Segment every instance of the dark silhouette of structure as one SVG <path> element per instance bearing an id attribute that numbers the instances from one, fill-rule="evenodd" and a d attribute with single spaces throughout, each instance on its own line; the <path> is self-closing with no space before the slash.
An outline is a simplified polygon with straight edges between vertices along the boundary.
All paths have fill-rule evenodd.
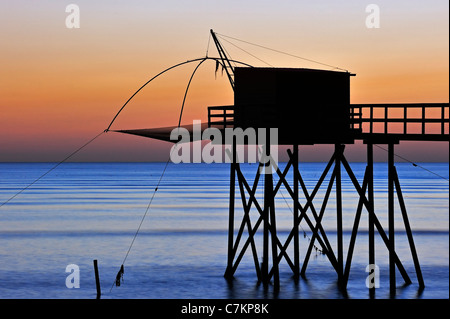
<path id="1" fill-rule="evenodd" d="M 412 282 L 396 252 L 394 216 L 395 200 L 399 204 L 419 287 L 425 287 L 402 192 L 394 161 L 394 146 L 404 140 L 427 141 L 449 141 L 448 126 L 449 103 L 396 104 L 350 104 L 350 81 L 353 74 L 348 72 L 293 68 L 269 68 L 233 67 L 212 29 L 211 34 L 220 56 L 216 61 L 222 63 L 234 92 L 234 105 L 208 107 L 208 124 L 202 127 L 215 127 L 223 131 L 227 128 L 278 128 L 278 144 L 293 146 L 288 150 L 289 160 L 283 171 L 271 160 L 267 166 L 274 174 L 261 174 L 260 168 L 266 164 L 260 163 L 253 181 L 248 181 L 243 174 L 236 156 L 236 139 L 232 145 L 230 179 L 228 241 L 228 257 L 225 277 L 232 278 L 245 254 L 249 252 L 253 258 L 257 278 L 264 284 L 273 283 L 275 290 L 280 286 L 279 266 L 282 259 L 286 261 L 296 279 L 305 274 L 316 243 L 328 259 L 337 274 L 339 286 L 345 289 L 349 278 L 353 253 L 363 210 L 368 213 L 368 264 L 375 264 L 375 229 L 383 241 L 389 255 L 390 292 L 395 293 L 397 268 L 406 284 Z M 388 230 L 383 228 L 374 209 L 373 144 L 388 144 Z M 334 152 L 314 188 L 308 190 L 299 168 L 299 145 L 334 144 Z M 342 183 L 343 173 L 348 175 L 359 198 L 348 248 L 344 248 Z M 286 240 L 282 242 L 277 234 L 275 198 L 282 186 L 287 192 L 293 208 L 292 227 Z M 344 155 L 345 145 L 352 144 L 357 140 L 362 140 L 367 146 L 367 164 L 363 180 L 359 182 Z M 337 247 L 332 247 L 322 223 L 326 208 L 334 189 L 335 201 Z M 170 140 L 171 127 L 160 129 L 126 130 L 121 132 L 166 140 Z M 307 251 L 301 264 L 299 249 L 299 226 L 302 221 L 306 222 L 312 235 Z M 239 218 L 236 210 L 236 192 L 241 196 L 243 211 Z M 256 198 L 256 190 L 262 178 L 264 182 L 263 200 Z M 322 187 L 326 188 L 320 207 L 314 200 Z M 262 252 L 257 250 L 256 233 L 262 232 Z M 440 116 L 428 117 L 428 110 L 435 110 Z M 438 126 L 438 131 L 430 133 L 427 125 Z M 411 125 L 420 126 L 412 132 Z M 275 184 L 273 178 L 275 174 L 279 178 Z M 256 210 L 256 217 L 250 214 Z M 288 246 L 293 253 L 288 254 Z M 395 132 L 390 126 L 395 125 Z"/>

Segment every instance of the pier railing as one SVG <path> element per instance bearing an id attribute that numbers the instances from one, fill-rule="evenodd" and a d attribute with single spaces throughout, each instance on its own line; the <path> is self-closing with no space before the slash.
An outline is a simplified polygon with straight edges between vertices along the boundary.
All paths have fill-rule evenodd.
<path id="1" fill-rule="evenodd" d="M 394 104 L 350 104 L 350 129 L 355 133 L 355 139 L 365 139 L 383 136 L 400 140 L 417 140 L 440 141 L 449 141 L 449 103 L 398 103 Z M 234 110 L 235 106 L 231 105 L 225 106 L 212 106 L 208 107 L 208 125 L 219 128 L 234 127 Z"/>
<path id="2" fill-rule="evenodd" d="M 208 126 L 211 127 L 216 127 L 218 126 L 222 128 L 229 126 L 233 127 L 234 125 L 234 105 L 229 105 L 225 106 L 212 106 L 208 107 Z"/>
<path id="3" fill-rule="evenodd" d="M 449 103 L 399 103 L 397 104 L 351 104 L 351 128 L 359 129 L 365 137 L 372 135 L 394 135 L 399 139 L 412 140 L 449 140 Z"/>

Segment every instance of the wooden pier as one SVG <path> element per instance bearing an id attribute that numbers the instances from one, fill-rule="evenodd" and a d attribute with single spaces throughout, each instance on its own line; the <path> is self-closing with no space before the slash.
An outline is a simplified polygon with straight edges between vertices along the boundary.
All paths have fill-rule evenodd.
<path id="1" fill-rule="evenodd" d="M 402 141 L 449 141 L 449 103 L 428 103 L 426 104 L 360 104 L 350 105 L 350 136 L 352 141 L 361 140 L 367 145 L 367 163 L 363 181 L 358 181 L 344 155 L 345 143 L 335 143 L 335 151 L 314 188 L 308 191 L 298 167 L 299 159 L 298 144 L 292 145 L 292 149 L 288 149 L 289 161 L 282 172 L 279 167 L 272 167 L 273 172 L 278 176 L 278 181 L 274 186 L 271 174 L 264 174 L 264 198 L 258 201 L 255 194 L 261 176 L 258 168 L 252 183 L 245 178 L 238 163 L 234 161 L 231 165 L 230 187 L 228 257 L 225 276 L 231 278 L 237 270 L 240 262 L 250 246 L 255 266 L 256 276 L 262 283 L 267 284 L 272 280 L 275 288 L 279 288 L 279 265 L 282 259 L 286 261 L 292 271 L 294 278 L 305 276 L 308 264 L 316 241 L 336 272 L 340 287 L 345 289 L 349 278 L 351 264 L 361 216 L 364 210 L 368 213 L 369 220 L 368 235 L 368 264 L 375 264 L 375 228 L 382 239 L 389 254 L 389 273 L 391 294 L 395 294 L 396 284 L 396 268 L 400 273 L 406 285 L 412 282 L 395 250 L 394 203 L 398 202 L 414 265 L 418 284 L 421 290 L 425 287 L 420 265 L 394 160 L 394 146 Z M 375 211 L 374 195 L 373 150 L 374 144 L 387 144 L 388 152 L 388 212 Z M 342 172 L 347 174 L 359 196 L 347 256 L 344 256 L 342 217 Z M 285 242 L 281 242 L 277 235 L 275 212 L 275 197 L 282 186 L 289 194 L 294 214 L 292 228 Z M 337 226 L 337 248 L 335 252 L 321 223 L 334 185 L 335 191 Z M 235 125 L 233 106 L 216 107 L 208 108 L 209 126 L 223 129 Z M 304 220 L 313 234 L 302 263 L 299 258 L 299 223 Z M 331 175 L 321 207 L 315 207 L 313 200 L 330 171 Z M 244 212 L 241 222 L 236 225 L 235 184 L 237 182 Z M 263 228 L 263 253 L 256 251 L 255 236 L 259 228 Z M 388 213 L 388 230 L 384 229 L 377 216 L 381 213 Z M 293 245 L 293 256 L 289 256 L 287 252 L 288 245 Z M 250 215 L 251 207 L 255 208 L 257 212 L 256 218 Z M 401 128 L 390 129 L 391 123 L 399 123 Z M 307 202 L 300 203 L 299 198 L 300 191 Z M 391 110 L 401 110 L 400 114 L 391 115 Z M 286 180 L 289 175 L 293 176 L 292 185 Z M 410 124 L 419 125 L 410 129 Z M 262 265 L 258 262 L 262 254 Z M 269 253 L 269 241 L 271 245 L 271 253 Z M 346 133 L 345 141 L 350 137 Z M 269 254 L 273 258 L 269 262 Z M 298 137 L 301 145 L 302 138 Z"/>

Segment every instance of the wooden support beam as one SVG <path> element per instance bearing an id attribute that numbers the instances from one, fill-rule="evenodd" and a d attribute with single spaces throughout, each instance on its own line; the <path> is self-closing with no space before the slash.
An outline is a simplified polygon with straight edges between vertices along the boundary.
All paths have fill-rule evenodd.
<path id="1" fill-rule="evenodd" d="M 319 215 L 318 215 L 312 202 L 319 188 L 316 187 L 310 195 L 309 194 L 306 185 L 299 171 L 299 180 L 302 187 L 302 190 L 307 201 L 306 205 L 304 210 L 306 215 L 306 209 L 310 208 L 314 218 L 316 222 L 317 228 L 320 232 L 322 236 L 325 246 L 321 244 L 323 249 L 336 269 L 337 269 L 337 261 L 334 254 L 332 247 L 327 237 L 324 229 L 321 224 L 319 220 Z M 315 228 L 311 229 L 318 240 L 321 241 L 319 234 Z M 323 172 L 325 173 L 324 177 L 329 173 L 327 169 Z M 323 182 L 322 177 L 319 181 L 321 186 Z M 334 177 L 332 173 L 332 178 L 334 181 Z M 325 210 L 325 207 L 320 208 Z"/>
<path id="2" fill-rule="evenodd" d="M 312 203 L 313 199 L 321 185 L 326 176 L 327 175 L 332 163 L 330 160 L 331 165 L 327 166 L 314 190 L 310 196 L 308 193 L 300 173 L 298 174 L 298 178 L 305 194 L 307 202 L 304 208 L 298 202 L 300 213 L 299 217 L 297 221 L 299 225 L 303 217 L 313 233 L 315 232 L 315 226 L 314 226 L 306 213 L 309 207 L 311 210 L 314 218 L 322 235 L 323 239 L 319 236 L 317 236 L 318 242 L 322 247 L 330 261 L 337 271 L 337 261 L 334 255 L 333 250 L 328 240 L 325 232 L 321 224 L 317 222 L 318 220 L 318 216 L 313 204 Z M 289 193 L 292 199 L 294 199 L 293 192 L 286 180 L 279 170 L 280 169 L 276 169 L 278 174 L 281 182 L 284 184 L 286 189 Z M 281 251 L 284 254 L 290 242 L 294 236 L 294 227 L 290 233 Z M 334 154 L 332 159 L 334 162 Z"/>
<path id="3" fill-rule="evenodd" d="M 279 282 L 279 269 L 278 265 L 279 263 L 277 259 L 278 255 L 277 242 L 278 241 L 276 224 L 275 207 L 274 203 L 273 184 L 273 177 L 271 173 L 266 172 L 265 189 L 266 187 L 268 192 L 269 198 L 268 196 L 269 223 L 270 221 L 269 227 L 271 239 L 272 257 L 272 266 L 271 273 L 273 273 L 274 280 L 273 284 L 275 290 L 278 290 L 280 285 Z"/>
<path id="4" fill-rule="evenodd" d="M 358 202 L 357 210 L 356 212 L 350 240 L 347 256 L 347 259 L 345 265 L 345 269 L 343 277 L 342 287 L 346 288 L 348 280 L 351 266 L 352 258 L 358 230 L 360 219 L 361 214 L 363 206 L 363 200 L 361 197 Z M 365 194 L 367 188 L 368 180 L 367 174 L 368 168 L 366 169 L 363 181 L 362 190 Z"/>
<path id="5" fill-rule="evenodd" d="M 368 202 L 368 206 L 369 204 L 371 210 L 374 211 L 374 189 L 373 158 L 373 144 L 368 142 L 367 147 L 367 166 L 366 170 L 367 174 Z M 375 246 L 374 225 L 373 218 L 372 214 L 369 214 L 368 219 L 368 244 L 369 262 L 370 266 L 375 264 Z M 369 294 L 370 298 L 375 298 L 375 288 L 373 285 L 369 290 Z"/>
<path id="6" fill-rule="evenodd" d="M 257 186 L 260 174 L 260 169 L 259 168 L 256 176 L 254 180 L 253 188 L 251 190 L 244 176 L 241 171 L 239 165 L 236 170 L 236 174 L 241 192 L 241 197 L 245 199 L 244 188 L 247 192 L 249 197 L 248 202 L 245 200 L 243 201 L 244 211 L 244 218 L 236 238 L 232 252 L 233 260 L 237 253 L 240 239 L 245 225 L 247 225 L 249 235 L 234 263 L 227 272 L 227 274 L 232 276 L 235 272 L 249 245 L 251 244 L 254 260 L 258 260 L 258 256 L 256 250 L 256 246 L 254 246 L 254 237 L 259 227 L 264 220 L 264 211 L 259 204 L 255 196 Z M 281 250 L 283 246 L 276 235 L 276 232 L 272 232 L 272 221 L 269 220 L 268 224 L 268 231 L 272 237 L 272 243 Z M 260 215 L 257 221 L 252 228 L 249 215 L 250 211 L 252 203 Z M 294 266 L 288 255 L 284 250 L 277 256 L 284 256 L 289 266 L 293 269 Z M 260 268 L 259 265 L 255 264 L 256 271 L 259 278 L 263 279 L 263 263 Z M 267 264 L 267 271 L 266 279 L 267 283 L 274 274 L 274 268 L 270 269 Z M 278 259 L 275 263 L 279 263 Z M 269 240 L 267 244 L 269 247 Z"/>
<path id="7" fill-rule="evenodd" d="M 244 215 L 240 231 L 236 240 L 234 250 L 234 254 L 236 253 L 239 245 L 239 242 L 243 232 L 244 224 L 247 226 L 251 248 L 258 280 L 261 280 L 261 271 L 259 265 L 259 261 L 256 246 L 253 235 L 250 236 L 253 232 L 251 224 L 250 215 L 251 201 L 246 202 L 245 192 L 242 180 L 242 174 L 238 174 L 238 179 L 242 202 L 244 210 Z M 254 185 L 252 191 L 256 191 L 257 186 L 259 178 L 259 169 L 255 178 Z"/>
<path id="8" fill-rule="evenodd" d="M 406 231 L 409 244 L 416 272 L 416 274 L 419 284 L 419 289 L 423 289 L 425 286 L 418 258 L 409 221 L 407 214 L 406 207 L 403 197 L 400 185 L 397 171 L 395 167 L 394 168 L 393 175 L 395 186 L 396 191 L 398 198 Z"/>
<path id="9" fill-rule="evenodd" d="M 249 236 L 246 242 L 245 242 L 241 251 L 236 259 L 231 271 L 234 274 L 239 264 L 245 253 L 248 246 L 253 239 L 255 234 L 263 220 L 263 219 L 260 215 L 260 217 L 255 224 L 253 228 L 249 234 Z M 259 265 L 258 265 L 257 269 L 256 269 L 259 281 L 260 280 L 262 280 L 261 271 L 261 269 Z"/>
<path id="10" fill-rule="evenodd" d="M 259 204 L 255 196 L 254 192 L 251 191 L 249 186 L 245 179 L 240 171 L 237 172 L 242 175 L 242 181 L 250 197 L 248 201 L 252 201 L 260 215 L 260 217 L 257 222 L 257 224 L 262 222 L 264 218 L 263 219 L 264 214 L 263 210 Z M 282 245 L 278 238 L 275 238 L 277 244 L 280 249 L 281 253 L 285 258 L 289 266 L 293 269 L 293 264 L 290 258 L 286 252 L 281 250 L 283 246 Z M 254 232 L 256 232 L 256 225 L 254 228 Z M 269 224 L 270 226 L 270 221 Z"/>
<path id="11" fill-rule="evenodd" d="M 325 211 L 328 200 L 332 190 L 335 178 L 335 174 L 333 173 L 330 179 L 330 181 L 326 191 L 320 212 L 313 233 L 303 264 L 301 273 L 304 277 L 306 271 L 306 267 L 307 267 L 312 250 L 314 246 L 315 239 L 319 237 L 318 230 L 321 225 L 321 221 Z"/>
<path id="12" fill-rule="evenodd" d="M 394 183 L 393 174 L 395 168 L 394 163 L 394 144 L 388 144 L 388 220 L 389 242 L 389 271 L 390 289 L 391 295 L 395 295 L 396 289 L 396 278 L 394 257 L 395 247 L 395 231 L 394 204 Z"/>
<path id="13" fill-rule="evenodd" d="M 224 275 L 227 279 L 232 277 L 232 272 L 234 256 L 233 250 L 234 236 L 234 219 L 235 197 L 235 184 L 236 168 L 238 164 L 236 160 L 236 138 L 237 137 L 233 136 L 232 149 L 232 159 L 230 167 L 230 179 L 229 202 L 229 212 L 228 235 L 228 248 L 227 267 Z"/>
<path id="14" fill-rule="evenodd" d="M 299 230 L 299 179 L 298 181 L 299 171 L 298 167 L 299 163 L 298 150 L 298 146 L 296 143 L 293 147 L 293 156 L 292 160 L 293 164 L 293 183 L 294 191 L 293 220 L 294 244 L 294 279 L 298 280 L 300 273 L 300 266 Z"/>
<path id="15" fill-rule="evenodd" d="M 342 159 L 342 163 L 355 188 L 359 194 L 360 198 L 362 198 L 364 204 L 368 212 L 372 217 L 374 224 L 384 243 L 392 255 L 394 261 L 404 280 L 406 284 L 410 284 L 411 281 L 407 273 L 395 251 L 391 251 L 391 247 L 389 239 L 384 230 L 381 224 L 376 216 L 374 211 L 371 207 L 363 191 L 350 167 L 344 156 Z"/>
<path id="16" fill-rule="evenodd" d="M 254 181 L 253 187 L 250 192 L 250 199 L 246 203 L 245 196 L 244 187 L 248 186 L 242 173 L 238 165 L 236 172 L 238 179 L 239 185 L 241 192 L 241 197 L 243 202 L 244 216 L 238 233 L 235 240 L 233 250 L 233 261 L 238 249 L 241 236 L 242 236 L 245 225 L 247 225 L 248 231 L 249 236 L 235 262 L 230 269 L 229 274 L 233 276 L 249 244 L 252 244 L 252 250 L 254 259 L 256 259 L 255 263 L 255 267 L 258 279 L 261 280 L 261 273 L 256 248 L 254 245 L 254 235 L 263 219 L 259 218 L 257 222 L 252 229 L 251 224 L 250 217 L 249 217 L 251 206 L 253 202 L 251 198 L 256 191 L 258 184 L 260 175 L 260 171 L 258 167 L 258 169 Z M 259 165 L 261 168 L 262 164 Z"/>
<path id="17" fill-rule="evenodd" d="M 310 228 L 310 229 L 316 237 L 323 250 L 331 263 L 337 272 L 337 261 L 332 248 L 328 240 L 325 232 L 320 222 L 318 222 L 318 216 L 316 211 L 312 202 L 315 196 L 319 190 L 323 182 L 332 166 L 335 161 L 336 154 L 334 152 L 318 181 L 310 195 L 299 171 L 298 173 L 298 179 L 299 181 L 307 201 L 303 209 L 299 203 L 300 215 L 298 221 L 299 224 L 303 217 Z M 315 227 L 310 220 L 306 213 L 307 209 L 311 209 L 316 222 L 316 225 L 321 234 L 322 234 L 323 240 L 322 239 L 315 230 Z M 293 231 L 291 231 L 286 241 L 284 246 L 284 250 L 286 249 L 291 240 L 293 236 Z M 305 274 L 307 263 L 304 262 L 300 273 L 303 277 Z M 287 150 L 290 160 L 292 160 L 293 156 L 289 149 Z M 287 183 L 285 185 L 288 191 L 291 189 Z M 292 192 L 290 192 L 290 193 L 292 197 Z M 282 177 L 280 175 L 280 180 Z"/>
<path id="18" fill-rule="evenodd" d="M 262 216 L 263 220 L 263 252 L 261 270 L 262 280 L 263 284 L 268 284 L 269 280 L 269 275 L 268 277 L 269 271 L 269 206 L 268 199 L 269 193 L 267 185 L 267 179 L 265 179 L 264 186 L 264 207 Z"/>
<path id="19" fill-rule="evenodd" d="M 343 236 L 342 213 L 342 203 L 341 166 L 340 162 L 343 155 L 344 145 L 335 144 L 336 159 L 334 171 L 336 182 L 336 208 L 337 230 L 337 249 L 338 271 L 338 281 L 342 286 L 343 274 Z"/>

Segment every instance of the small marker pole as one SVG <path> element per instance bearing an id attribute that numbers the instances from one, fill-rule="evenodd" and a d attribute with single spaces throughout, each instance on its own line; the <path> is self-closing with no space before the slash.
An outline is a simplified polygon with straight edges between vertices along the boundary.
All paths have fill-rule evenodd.
<path id="1" fill-rule="evenodd" d="M 95 274 L 96 286 L 97 294 L 96 299 L 100 299 L 101 294 L 101 290 L 99 276 L 98 268 L 97 264 L 97 260 L 93 260 Z"/>

